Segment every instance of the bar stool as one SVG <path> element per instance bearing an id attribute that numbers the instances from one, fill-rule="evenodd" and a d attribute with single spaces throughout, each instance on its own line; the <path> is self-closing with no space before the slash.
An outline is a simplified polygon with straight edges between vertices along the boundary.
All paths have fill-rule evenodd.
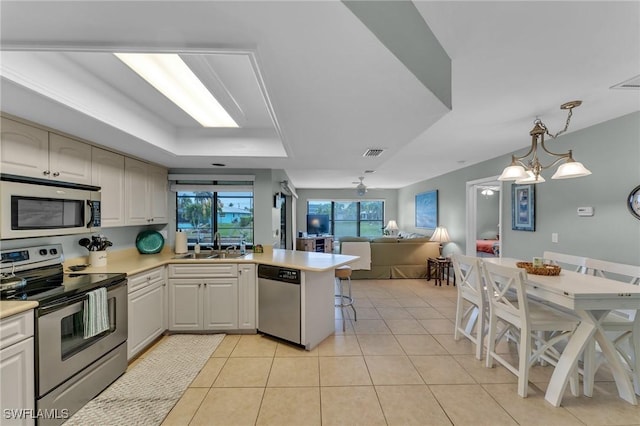
<path id="1" fill-rule="evenodd" d="M 338 294 L 335 294 L 336 302 L 335 307 L 340 307 L 341 309 L 343 321 L 343 331 L 346 331 L 346 318 L 344 314 L 345 307 L 351 307 L 354 313 L 354 320 L 357 321 L 357 314 L 353 304 L 353 299 L 351 291 L 351 280 L 352 268 L 347 265 L 335 268 L 335 279 L 338 291 Z M 343 286 L 343 281 L 347 280 L 347 294 L 344 293 Z"/>

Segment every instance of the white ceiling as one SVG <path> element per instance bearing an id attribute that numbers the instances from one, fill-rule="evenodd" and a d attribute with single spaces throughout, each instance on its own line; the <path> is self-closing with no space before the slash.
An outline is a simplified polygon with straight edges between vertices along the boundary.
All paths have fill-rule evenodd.
<path id="1" fill-rule="evenodd" d="M 640 2 L 438 2 L 414 1 L 415 7 L 451 59 L 451 112 L 405 64 L 412 51 L 419 59 L 428 40 L 416 40 L 401 53 L 388 47 L 341 2 L 204 1 L 190 2 L 95 2 L 32 2 L 3 0 L 0 26 L 2 90 L 0 104 L 1 110 L 172 168 L 211 168 L 211 163 L 224 163 L 229 168 L 283 168 L 296 188 L 349 188 L 365 170 L 377 170 L 365 178 L 366 185 L 379 188 L 397 188 L 526 147 L 534 118 L 540 116 L 553 132 L 562 127 L 566 116 L 558 105 L 579 98 L 584 104 L 575 110 L 570 132 L 640 110 L 640 91 L 608 89 L 640 73 Z M 126 68 L 110 51 L 178 51 L 239 122 L 241 129 L 204 129 Z M 389 33 L 401 39 L 408 22 L 389 19 Z M 361 157 L 367 148 L 386 148 L 378 158 Z"/>

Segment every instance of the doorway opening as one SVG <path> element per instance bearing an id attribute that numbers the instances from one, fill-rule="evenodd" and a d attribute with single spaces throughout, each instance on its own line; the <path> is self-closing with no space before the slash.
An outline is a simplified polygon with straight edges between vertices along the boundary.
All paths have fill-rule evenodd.
<path id="1" fill-rule="evenodd" d="M 498 181 L 496 176 L 466 182 L 466 255 L 481 257 L 500 257 L 502 253 L 502 216 L 503 194 L 502 182 Z"/>

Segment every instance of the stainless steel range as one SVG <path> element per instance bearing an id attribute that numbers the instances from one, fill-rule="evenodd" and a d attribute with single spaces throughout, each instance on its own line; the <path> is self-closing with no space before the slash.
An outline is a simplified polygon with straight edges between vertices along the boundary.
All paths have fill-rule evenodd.
<path id="1" fill-rule="evenodd" d="M 63 273 L 62 263 L 64 259 L 61 245 L 54 244 L 1 251 L 1 262 L 0 299 L 5 300 L 26 300 L 37 301 L 39 305 L 35 312 L 35 348 L 36 406 L 37 410 L 68 410 L 69 415 L 73 414 L 126 371 L 127 363 L 126 343 L 127 337 L 127 282 L 125 274 L 101 273 Z M 108 329 L 94 336 L 85 338 L 84 327 L 85 301 L 89 292 L 102 287 L 107 288 Z M 38 424 L 53 425 L 62 423 L 65 419 L 38 419 Z"/>

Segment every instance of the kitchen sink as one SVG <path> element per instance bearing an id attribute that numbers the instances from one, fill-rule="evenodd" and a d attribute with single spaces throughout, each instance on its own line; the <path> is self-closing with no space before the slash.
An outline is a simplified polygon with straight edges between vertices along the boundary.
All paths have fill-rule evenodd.
<path id="1" fill-rule="evenodd" d="M 246 255 L 238 253 L 229 253 L 223 252 L 219 254 L 219 258 L 224 259 L 231 259 L 242 258 Z"/>
<path id="2" fill-rule="evenodd" d="M 228 253 L 223 251 L 221 252 L 215 251 L 217 252 L 206 252 L 195 254 L 197 253 L 192 253 L 178 254 L 171 257 L 174 259 L 191 259 L 195 260 L 218 259 L 235 259 L 244 257 L 245 255 L 238 253 Z"/>
<path id="3" fill-rule="evenodd" d="M 171 258 L 176 259 L 192 259 L 196 260 L 203 259 L 210 259 L 217 258 L 219 254 L 215 253 L 201 253 L 197 254 L 193 253 L 187 253 L 185 254 L 181 254 L 175 255 Z"/>

